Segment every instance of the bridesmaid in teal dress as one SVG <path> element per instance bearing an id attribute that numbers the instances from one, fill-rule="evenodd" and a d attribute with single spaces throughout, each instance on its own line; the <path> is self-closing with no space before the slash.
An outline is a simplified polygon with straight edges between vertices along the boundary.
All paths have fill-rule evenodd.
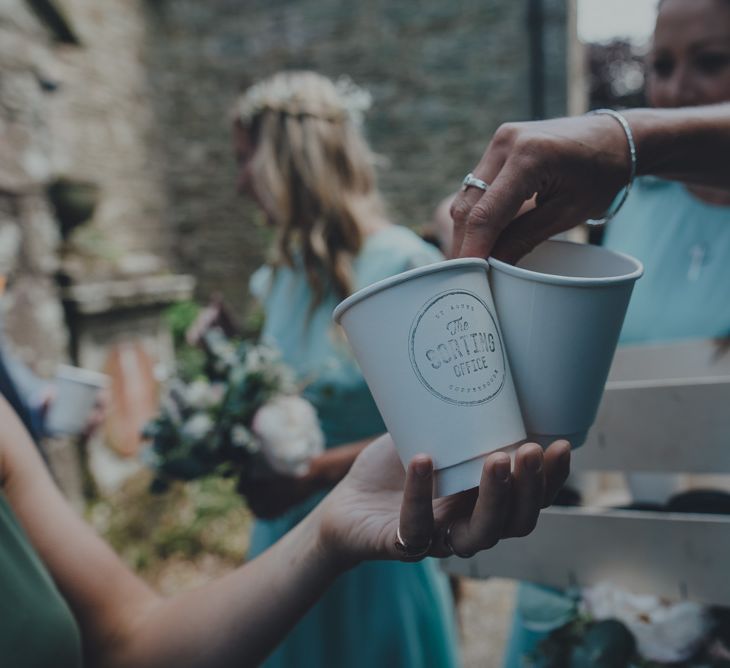
<path id="1" fill-rule="evenodd" d="M 361 373 L 350 354 L 344 336 L 332 322 L 331 313 L 338 301 L 353 291 L 394 274 L 442 259 L 438 251 L 407 229 L 387 223 L 375 186 L 371 154 L 353 122 L 353 106 L 364 97 L 349 84 L 345 89 L 316 74 L 288 72 L 277 75 L 249 89 L 238 102 L 235 112 L 234 133 L 240 169 L 238 187 L 255 200 L 278 233 L 277 257 L 254 274 L 249 287 L 266 312 L 262 339 L 276 347 L 306 387 L 304 394 L 316 408 L 326 440 L 327 452 L 313 462 L 310 472 L 301 478 L 285 478 L 249 487 L 245 492 L 258 519 L 252 533 L 250 557 L 259 555 L 299 522 L 346 472 L 363 445 L 386 430 Z M 370 668 L 374 666 L 448 668 L 459 665 L 457 633 L 449 584 L 434 562 L 428 560 L 416 564 L 369 562 L 344 574 L 296 627 L 265 664 L 268 668 L 325 667 Z"/>
<path id="2" fill-rule="evenodd" d="M 635 288 L 621 333 L 620 344 L 635 344 L 730 337 L 730 199 L 723 205 L 700 200 L 682 184 L 645 177 L 638 181 L 622 210 L 608 226 L 603 244 L 609 248 L 630 254 L 640 259 L 646 272 Z M 561 592 L 528 584 L 521 584 L 518 591 L 514 621 L 505 656 L 504 668 L 523 668 L 524 660 L 549 633 L 573 619 L 577 612 L 575 600 Z"/>
<path id="3" fill-rule="evenodd" d="M 645 274 L 635 287 L 622 330 L 620 344 L 636 344 L 730 337 L 730 197 L 726 190 L 715 190 L 647 177 L 638 180 L 620 212 L 607 226 L 603 243 L 606 247 L 633 255 L 644 264 Z M 725 0 L 661 0 L 651 49 L 648 59 L 648 97 L 653 107 L 682 107 L 730 101 L 730 3 Z M 549 633 L 571 620 L 576 614 L 575 600 L 561 592 L 523 583 L 519 588 L 512 631 L 505 653 L 504 668 L 522 668 L 526 658 Z M 640 475 L 632 474 L 640 490 Z"/>

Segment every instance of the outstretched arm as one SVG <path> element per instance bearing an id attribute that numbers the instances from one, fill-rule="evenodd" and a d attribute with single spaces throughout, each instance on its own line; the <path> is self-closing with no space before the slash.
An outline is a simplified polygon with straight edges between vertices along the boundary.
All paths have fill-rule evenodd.
<path id="1" fill-rule="evenodd" d="M 567 476 L 570 456 L 567 442 L 556 443 L 544 453 L 533 443 L 520 448 L 513 475 L 506 455 L 500 452 L 487 458 L 479 491 L 432 502 L 432 462 L 425 456 L 416 457 L 405 474 L 387 434 L 368 446 L 339 485 L 307 518 L 261 556 L 200 589 L 167 599 L 160 597 L 132 573 L 99 537 L 71 510 L 52 482 L 21 424 L 6 403 L 0 398 L 0 481 L 8 500 L 81 626 L 87 665 L 144 668 L 214 668 L 218 666 L 258 664 L 343 570 L 369 558 L 394 559 L 403 557 L 394 544 L 396 527 L 411 546 L 434 542 L 430 553 L 440 557 L 449 553 L 443 540 L 445 529 L 453 524 L 452 544 L 459 553 L 488 548 L 502 537 L 530 533 L 541 507 L 549 501 Z"/>
<path id="2" fill-rule="evenodd" d="M 616 119 L 603 115 L 585 115 L 579 117 L 506 124 L 498 129 L 472 174 L 491 185 L 486 192 L 474 187 L 467 188 L 458 195 L 451 208 L 454 225 L 454 255 L 486 257 L 492 254 L 513 262 L 550 236 L 580 224 L 590 218 L 600 218 L 629 178 L 630 160 L 627 138 Z M 709 106 L 667 110 L 639 109 L 622 112 L 635 137 L 638 175 L 652 175 L 696 184 L 730 189 L 730 103 Z M 517 215 L 523 203 L 536 195 L 536 206 L 526 213 Z"/>

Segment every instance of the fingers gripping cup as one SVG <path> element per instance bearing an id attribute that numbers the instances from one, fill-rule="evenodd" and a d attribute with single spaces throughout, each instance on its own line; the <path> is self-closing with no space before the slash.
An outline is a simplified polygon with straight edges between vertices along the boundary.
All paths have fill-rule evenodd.
<path id="1" fill-rule="evenodd" d="M 524 441 L 525 431 L 487 278 L 488 263 L 478 259 L 460 259 L 437 263 L 409 271 L 371 285 L 344 300 L 334 311 L 334 319 L 343 327 L 385 423 L 392 436 L 404 465 L 417 453 L 428 453 L 434 461 L 437 495 L 444 496 L 478 486 L 485 454 Z"/>
<path id="2" fill-rule="evenodd" d="M 596 415 L 635 281 L 643 274 L 643 265 L 632 257 L 595 246 L 562 241 L 547 241 L 528 254 L 515 266 L 490 258 L 490 282 L 505 339 L 508 343 L 508 355 L 529 439 L 546 445 L 558 438 L 566 438 L 574 448 L 582 445 Z"/>

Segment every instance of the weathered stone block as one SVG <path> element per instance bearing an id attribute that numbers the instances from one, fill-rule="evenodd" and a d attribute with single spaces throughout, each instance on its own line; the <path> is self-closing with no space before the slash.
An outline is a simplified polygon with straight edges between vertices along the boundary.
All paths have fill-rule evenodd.
<path id="1" fill-rule="evenodd" d="M 23 233 L 21 270 L 31 273 L 51 276 L 57 271 L 60 265 L 58 254 L 58 249 L 60 238 L 58 226 L 54 218 L 47 199 L 44 194 L 39 193 L 34 196 L 30 196 L 19 198 L 19 209 L 21 229 Z"/>
<path id="2" fill-rule="evenodd" d="M 30 274 L 20 274 L 14 280 L 3 301 L 5 330 L 10 343 L 18 356 L 41 376 L 51 377 L 59 363 L 67 358 L 67 349 L 68 339 L 63 310 L 58 298 L 55 285 L 49 277 Z"/>

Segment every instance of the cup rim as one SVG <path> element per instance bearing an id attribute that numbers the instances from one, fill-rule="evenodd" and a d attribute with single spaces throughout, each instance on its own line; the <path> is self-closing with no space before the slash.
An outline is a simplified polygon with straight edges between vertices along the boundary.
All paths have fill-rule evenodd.
<path id="1" fill-rule="evenodd" d="M 109 384 L 109 376 L 102 373 L 83 368 L 64 364 L 57 366 L 56 375 L 56 380 L 69 380 L 100 389 L 105 389 Z"/>
<path id="2" fill-rule="evenodd" d="M 335 307 L 332 316 L 333 320 L 338 324 L 346 311 L 359 302 L 379 292 L 404 282 L 429 274 L 456 268 L 479 267 L 489 272 L 489 265 L 486 260 L 478 258 L 458 258 L 454 259 L 439 261 L 400 273 L 376 282 L 357 291 L 346 298 Z"/>
<path id="3" fill-rule="evenodd" d="M 564 276 L 539 272 L 512 265 L 492 257 L 488 258 L 489 265 L 493 269 L 515 277 L 535 282 L 559 285 L 568 285 L 578 287 L 589 287 L 613 285 L 636 281 L 644 274 L 643 264 L 635 258 L 627 254 L 598 246 L 566 240 L 551 239 L 544 241 L 541 245 L 547 244 L 585 246 L 595 249 L 594 252 L 601 252 L 623 258 L 634 265 L 635 269 L 628 273 L 615 276 L 599 277 L 584 277 Z"/>

